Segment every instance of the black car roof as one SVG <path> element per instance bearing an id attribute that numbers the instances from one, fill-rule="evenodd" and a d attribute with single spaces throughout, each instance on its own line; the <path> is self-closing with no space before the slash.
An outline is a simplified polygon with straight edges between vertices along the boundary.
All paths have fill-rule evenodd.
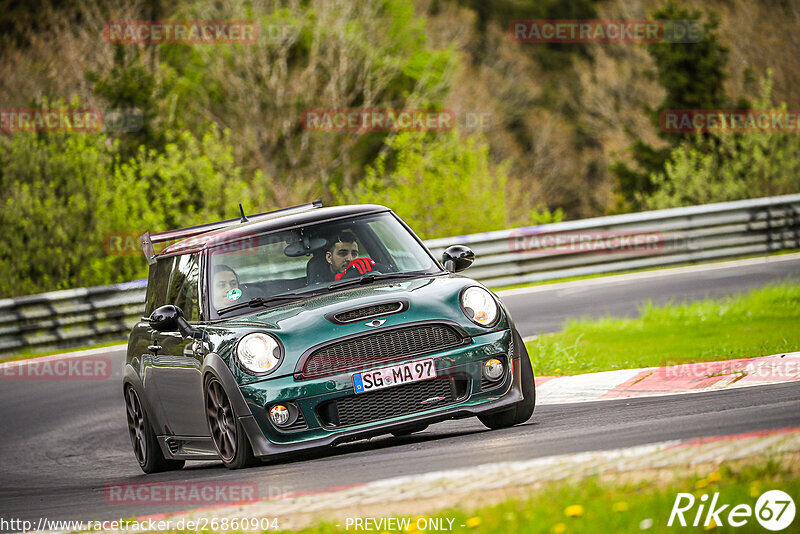
<path id="1" fill-rule="evenodd" d="M 156 257 L 163 257 L 198 252 L 211 246 L 232 243 L 245 238 L 277 230 L 285 229 L 331 220 L 374 213 L 392 211 L 385 206 L 368 204 L 326 207 L 321 207 L 297 213 L 277 214 L 273 218 L 251 221 L 211 231 L 173 243 L 160 252 Z"/>

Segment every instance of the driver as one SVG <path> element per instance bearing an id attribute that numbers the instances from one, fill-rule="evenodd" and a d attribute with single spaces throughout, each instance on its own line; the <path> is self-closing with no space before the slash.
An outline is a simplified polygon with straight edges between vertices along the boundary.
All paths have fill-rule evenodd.
<path id="1" fill-rule="evenodd" d="M 238 276 L 232 268 L 223 264 L 214 267 L 212 284 L 213 290 L 213 301 L 215 308 L 220 309 L 231 305 L 236 299 L 229 299 L 229 292 L 234 289 L 239 289 L 239 281 Z"/>
<path id="2" fill-rule="evenodd" d="M 359 249 L 355 234 L 350 231 L 342 231 L 331 238 L 328 242 L 328 246 L 325 257 L 329 267 L 330 275 L 327 281 L 339 281 L 348 270 L 353 270 L 361 274 L 371 271 L 375 264 L 375 262 L 369 258 L 359 258 Z"/>

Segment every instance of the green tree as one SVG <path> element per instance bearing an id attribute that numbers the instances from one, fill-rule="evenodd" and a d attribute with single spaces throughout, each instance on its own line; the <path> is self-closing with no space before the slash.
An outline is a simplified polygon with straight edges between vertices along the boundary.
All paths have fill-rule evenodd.
<path id="1" fill-rule="evenodd" d="M 166 132 L 167 143 L 162 151 L 140 145 L 136 156 L 116 167 L 113 178 L 120 183 L 126 184 L 126 195 L 133 199 L 140 199 L 146 203 L 146 210 L 158 216 L 148 228 L 156 231 L 187 226 L 235 216 L 240 202 L 249 213 L 256 210 L 265 211 L 272 203 L 269 181 L 259 172 L 250 180 L 245 179 L 242 170 L 235 164 L 229 139 L 229 132 L 220 132 L 214 127 L 199 139 L 188 132 Z"/>
<path id="2" fill-rule="evenodd" d="M 476 12 L 475 22 L 482 38 L 481 49 L 475 57 L 476 60 L 487 60 L 487 42 L 486 32 L 490 22 L 494 22 L 504 29 L 508 29 L 513 20 L 522 20 L 593 19 L 597 17 L 597 0 L 497 0 L 489 2 L 482 0 L 458 0 L 462 4 L 468 6 Z M 551 70 L 567 70 L 572 64 L 572 56 L 578 54 L 588 58 L 592 57 L 587 53 L 587 45 L 582 43 L 556 43 L 539 44 L 527 47 L 528 53 L 535 57 L 544 68 Z"/>
<path id="3" fill-rule="evenodd" d="M 177 44 L 160 47 L 160 71 L 165 97 L 162 113 L 173 117 L 177 127 L 200 131 L 210 122 L 227 126 L 238 135 L 233 153 L 248 171 L 260 169 L 276 177 L 283 203 L 329 194 L 329 183 L 348 188 L 364 177 L 364 169 L 382 150 L 387 133 L 314 132 L 303 128 L 303 112 L 314 109 L 383 108 L 441 109 L 459 59 L 452 47 L 441 49 L 431 46 L 426 33 L 426 20 L 415 12 L 415 4 L 402 0 L 365 0 L 358 2 L 319 0 L 296 3 L 272 10 L 258 10 L 246 4 L 202 0 L 181 6 L 175 16 L 179 19 L 257 20 L 262 35 L 255 43 L 208 47 Z"/>
<path id="4" fill-rule="evenodd" d="M 146 275 L 146 263 L 140 251 L 109 248 L 111 238 L 122 236 L 130 242 L 146 230 L 159 231 L 233 217 L 240 202 L 250 211 L 265 211 L 272 206 L 271 182 L 259 173 L 248 179 L 234 162 L 228 134 L 212 129 L 199 139 L 187 132 L 166 132 L 163 151 L 140 146 L 133 158 L 122 160 L 118 141 L 111 141 L 101 133 L 17 133 L 10 138 L 0 139 L 0 246 L 0 296 L 14 296 L 45 291 L 126 281 Z"/>
<path id="5" fill-rule="evenodd" d="M 30 133 L 16 133 L 10 143 L 0 143 L 0 225 L 4 229 L 0 244 L 0 295 L 13 296 L 47 290 L 63 289 L 86 283 L 108 282 L 115 278 L 130 279 L 136 270 L 122 257 L 106 258 L 103 249 L 104 233 L 108 231 L 112 220 L 125 212 L 119 189 L 110 172 L 117 146 L 106 147 L 103 135 L 82 133 L 56 133 L 41 135 Z M 97 260 L 102 258 L 104 266 L 97 265 Z"/>
<path id="6" fill-rule="evenodd" d="M 650 177 L 655 190 L 643 199 L 647 208 L 656 209 L 800 192 L 800 137 L 796 133 L 774 132 L 733 134 L 715 131 L 702 140 L 700 134 L 671 150 L 663 172 L 656 172 Z M 762 81 L 760 97 L 754 102 L 754 109 L 774 110 L 771 97 L 772 83 L 770 74 Z M 785 103 L 778 109 L 787 110 Z"/>
<path id="7" fill-rule="evenodd" d="M 384 204 L 396 211 L 423 238 L 451 236 L 506 228 L 509 224 L 505 196 L 506 175 L 503 166 L 497 169 L 490 168 L 487 144 L 478 137 L 460 138 L 456 132 L 432 135 L 420 132 L 402 132 L 390 138 L 387 144 L 388 151 L 380 155 L 366 171 L 366 178 L 352 190 L 333 188 L 334 198 L 340 202 Z"/>
<path id="8" fill-rule="evenodd" d="M 667 92 L 664 99 L 655 109 L 647 108 L 654 126 L 658 127 L 660 112 L 670 109 L 717 109 L 727 107 L 730 103 L 724 89 L 724 82 L 727 77 L 728 48 L 720 44 L 716 31 L 720 23 L 717 16 L 712 10 L 702 24 L 702 37 L 697 43 L 661 42 L 647 44 L 647 50 L 656 63 L 655 77 Z M 611 167 L 611 171 L 616 175 L 620 192 L 627 203 L 626 209 L 637 209 L 642 207 L 640 199 L 654 191 L 656 187 L 650 176 L 662 171 L 674 147 L 682 141 L 683 135 L 660 132 L 660 136 L 667 141 L 668 146 L 662 148 L 656 147 L 637 139 L 630 148 L 633 166 L 617 160 Z M 700 21 L 702 17 L 701 11 L 681 7 L 672 1 L 653 13 L 652 18 L 658 20 L 685 20 Z M 696 136 L 693 141 L 699 143 L 705 142 L 704 136 Z"/>
<path id="9" fill-rule="evenodd" d="M 123 45 L 115 45 L 115 55 L 114 66 L 103 76 L 91 71 L 86 73 L 85 77 L 89 83 L 93 84 L 93 93 L 103 98 L 107 105 L 107 109 L 128 113 L 136 113 L 141 124 L 140 128 L 135 131 L 109 132 L 116 133 L 120 144 L 120 154 L 126 158 L 132 156 L 139 145 L 143 144 L 155 148 L 162 148 L 165 142 L 164 133 L 157 121 L 159 114 L 160 89 L 155 77 L 143 63 L 137 52 L 128 53 Z"/>

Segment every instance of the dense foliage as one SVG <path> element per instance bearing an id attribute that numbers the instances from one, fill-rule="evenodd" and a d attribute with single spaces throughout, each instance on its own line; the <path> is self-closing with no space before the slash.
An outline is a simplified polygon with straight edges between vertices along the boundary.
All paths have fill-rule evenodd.
<path id="1" fill-rule="evenodd" d="M 800 62 L 780 51 L 797 38 L 795 13 L 788 8 L 743 0 L 715 0 L 703 12 L 661 0 L 545 0 L 416 0 L 341 0 L 221 2 L 214 0 L 149 0 L 143 3 L 38 0 L 10 3 L 0 17 L 0 96 L 4 108 L 73 107 L 138 110 L 142 125 L 134 131 L 74 132 L 0 132 L 0 297 L 127 280 L 143 276 L 147 267 L 140 254 L 109 250 L 109 235 L 132 236 L 234 216 L 240 201 L 248 211 L 264 211 L 321 197 L 327 202 L 377 202 L 395 208 L 424 239 L 624 211 L 797 191 L 797 137 L 790 134 L 684 136 L 659 134 L 656 116 L 665 107 L 722 107 L 757 97 L 758 88 L 747 85 L 775 67 L 773 102 L 789 101 L 800 86 Z M 531 44 L 514 42 L 507 33 L 510 21 L 520 19 L 648 18 L 696 18 L 704 22 L 704 39 L 697 44 Z M 115 45 L 102 38 L 104 23 L 113 20 L 171 20 L 250 20 L 258 23 L 261 37 L 253 44 L 199 45 Z M 446 132 L 338 132 L 306 130 L 301 120 L 306 109 L 399 108 L 453 111 L 458 127 Z M 752 19 L 735 27 L 737 16 L 747 10 Z M 764 34 L 765 24 L 775 41 L 749 38 Z"/>
<path id="2" fill-rule="evenodd" d="M 109 142 L 102 134 L 88 133 L 15 134 L 9 144 L 0 144 L 0 184 L 3 194 L 0 210 L 0 225 L 3 229 L 3 245 L 0 249 L 0 294 L 17 295 L 45 290 L 126 281 L 142 276 L 146 267 L 141 251 L 133 247 L 139 234 L 148 229 L 158 230 L 191 225 L 199 221 L 218 220 L 232 215 L 231 208 L 241 201 L 248 210 L 256 209 L 269 185 L 259 172 L 248 182 L 235 164 L 225 135 L 213 129 L 198 139 L 189 133 L 164 133 L 167 141 L 162 152 L 143 146 L 128 160 L 120 159 L 119 142 Z M 126 246 L 118 246 L 114 239 L 122 240 Z"/>
<path id="3" fill-rule="evenodd" d="M 719 22 L 713 12 L 706 21 L 702 21 L 702 11 L 684 8 L 672 2 L 653 13 L 653 18 L 659 20 L 691 20 L 702 26 L 702 38 L 696 43 L 648 43 L 648 53 L 653 57 L 656 67 L 655 77 L 665 90 L 665 96 L 661 103 L 654 109 L 648 104 L 646 108 L 654 126 L 658 126 L 660 113 L 666 110 L 708 109 L 723 109 L 732 107 L 724 88 L 728 48 L 720 44 L 717 32 Z M 652 175 L 663 172 L 672 147 L 681 142 L 681 134 L 658 132 L 669 145 L 661 148 L 655 147 L 639 139 L 630 147 L 636 165 L 632 167 L 620 162 L 614 164 L 614 170 L 618 177 L 620 189 L 630 206 L 636 208 L 642 207 L 641 198 L 659 188 Z M 697 137 L 702 142 L 703 136 Z"/>
<path id="4" fill-rule="evenodd" d="M 663 172 L 655 173 L 652 177 L 654 192 L 645 199 L 645 206 L 655 209 L 742 199 L 800 192 L 800 137 L 795 133 L 771 132 L 739 134 L 718 132 L 705 135 L 697 134 L 671 151 Z M 753 110 L 786 110 L 786 106 L 777 107 L 772 104 L 771 97 L 772 88 L 770 78 L 762 81 L 762 93 L 754 103 Z"/>
<path id="5" fill-rule="evenodd" d="M 494 175 L 489 167 L 488 145 L 475 137 L 461 140 L 456 132 L 430 138 L 424 133 L 404 132 L 391 138 L 387 144 L 390 152 L 383 152 L 367 170 L 365 179 L 352 190 L 337 191 L 337 197 L 344 202 L 359 203 L 382 203 L 390 206 L 417 232 L 424 236 L 435 237 L 455 236 L 475 232 L 478 227 L 483 231 L 503 229 L 508 225 L 508 212 L 505 195 L 498 195 L 497 191 L 504 191 L 507 178 L 502 168 Z"/>

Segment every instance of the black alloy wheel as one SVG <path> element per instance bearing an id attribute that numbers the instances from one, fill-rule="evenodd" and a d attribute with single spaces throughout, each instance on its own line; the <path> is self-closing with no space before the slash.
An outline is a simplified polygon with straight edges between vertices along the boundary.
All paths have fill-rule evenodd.
<path id="1" fill-rule="evenodd" d="M 126 391 L 126 401 L 128 428 L 135 456 L 140 465 L 145 464 L 147 457 L 146 431 L 145 428 L 144 414 L 138 396 L 133 388 L 129 387 Z"/>
<path id="2" fill-rule="evenodd" d="M 129 434 L 134 454 L 143 472 L 148 473 L 180 469 L 184 466 L 185 462 L 181 460 L 173 460 L 165 458 L 156 438 L 147 414 L 134 387 L 126 386 L 125 395 L 126 412 Z"/>
<path id="3" fill-rule="evenodd" d="M 228 468 L 236 469 L 253 465 L 257 463 L 252 451 L 250 443 L 233 409 L 231 402 L 220 381 L 212 376 L 206 383 L 205 394 L 206 416 L 210 433 L 215 447 L 222 461 Z"/>

